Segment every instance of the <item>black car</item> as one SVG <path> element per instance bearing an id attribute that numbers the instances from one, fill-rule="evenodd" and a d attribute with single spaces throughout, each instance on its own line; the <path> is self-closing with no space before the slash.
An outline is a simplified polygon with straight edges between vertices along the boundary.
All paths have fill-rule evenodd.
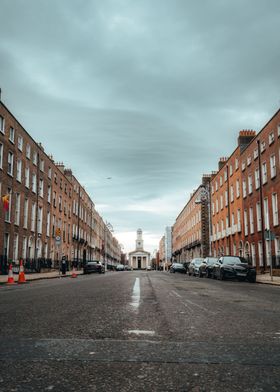
<path id="1" fill-rule="evenodd" d="M 88 261 L 84 266 L 84 274 L 95 273 L 105 273 L 105 268 L 103 264 L 99 261 L 95 260 L 97 261 Z"/>
<path id="2" fill-rule="evenodd" d="M 256 268 L 248 264 L 246 260 L 242 257 L 236 256 L 223 256 L 218 259 L 217 263 L 214 264 L 213 269 L 213 279 L 217 278 L 221 280 L 228 279 L 248 280 L 249 282 L 256 283 Z"/>
<path id="3" fill-rule="evenodd" d="M 178 272 L 186 274 L 186 268 L 180 263 L 173 263 L 170 268 L 170 272 L 173 273 Z"/>
<path id="4" fill-rule="evenodd" d="M 204 259 L 205 262 L 200 265 L 199 268 L 199 277 L 201 277 L 205 276 L 209 278 L 212 277 L 213 266 L 218 262 L 218 258 L 213 257 L 209 256 Z"/>
<path id="5" fill-rule="evenodd" d="M 194 276 L 199 275 L 199 270 L 200 266 L 204 263 L 204 259 L 202 258 L 194 258 L 189 265 L 188 269 L 188 273 L 190 277 L 192 275 Z"/>

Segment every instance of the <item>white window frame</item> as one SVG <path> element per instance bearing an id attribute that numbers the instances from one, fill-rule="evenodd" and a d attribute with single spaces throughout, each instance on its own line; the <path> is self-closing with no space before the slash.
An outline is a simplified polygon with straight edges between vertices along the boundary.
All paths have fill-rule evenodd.
<path id="1" fill-rule="evenodd" d="M 22 152 L 23 148 L 23 137 L 20 135 L 18 135 L 18 150 Z"/>
<path id="2" fill-rule="evenodd" d="M 18 158 L 17 161 L 16 177 L 16 180 L 21 183 L 22 181 L 22 160 Z"/>
<path id="3" fill-rule="evenodd" d="M 0 143 L 0 169 L 3 169 L 3 159 L 4 147 L 2 143 Z"/>
<path id="4" fill-rule="evenodd" d="M 13 144 L 14 144 L 15 138 L 15 129 L 12 127 L 10 127 L 9 132 L 9 141 Z"/>
<path id="5" fill-rule="evenodd" d="M 248 194 L 252 194 L 253 190 L 253 179 L 251 174 L 249 175 L 248 176 Z"/>
<path id="6" fill-rule="evenodd" d="M 8 154 L 8 161 L 7 174 L 13 177 L 14 161 L 14 156 L 13 152 L 9 151 Z"/>
<path id="7" fill-rule="evenodd" d="M 250 230 L 250 234 L 254 234 L 254 216 L 253 207 L 250 207 L 249 210 L 249 220 Z"/>
<path id="8" fill-rule="evenodd" d="M 277 193 L 273 193 L 272 196 L 272 208 L 273 222 L 273 226 L 277 226 L 279 223 L 278 203 L 278 198 Z"/>
<path id="9" fill-rule="evenodd" d="M 15 219 L 14 224 L 18 226 L 19 226 L 20 222 L 20 200 L 21 198 L 19 193 L 16 193 L 15 196 Z"/>
<path id="10" fill-rule="evenodd" d="M 272 179 L 276 177 L 276 158 L 275 154 L 274 154 L 270 156 L 270 178 Z"/>
<path id="11" fill-rule="evenodd" d="M 266 184 L 267 182 L 267 166 L 266 162 L 263 162 L 262 165 L 262 184 Z"/>
<path id="12" fill-rule="evenodd" d="M 5 119 L 4 117 L 0 115 L 0 132 L 4 134 L 5 134 Z"/>

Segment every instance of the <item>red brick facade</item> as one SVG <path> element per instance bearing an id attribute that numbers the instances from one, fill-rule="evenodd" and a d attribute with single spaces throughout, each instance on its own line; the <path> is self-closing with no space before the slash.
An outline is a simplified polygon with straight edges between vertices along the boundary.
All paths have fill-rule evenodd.
<path id="1" fill-rule="evenodd" d="M 9 210 L 5 212 L 2 198 L 0 212 L 0 273 L 6 271 L 8 260 L 16 262 L 21 258 L 29 262 L 41 260 L 41 265 L 45 266 L 46 261 L 53 264 L 64 256 L 67 260 L 82 263 L 83 261 L 97 258 L 101 259 L 102 245 L 106 239 L 107 260 L 119 262 L 121 253 L 120 246 L 109 230 L 105 230 L 105 223 L 95 210 L 94 204 L 90 197 L 69 169 L 65 169 L 63 164 L 55 164 L 52 157 L 48 156 L 41 145 L 35 142 L 32 138 L 1 101 L 0 104 L 0 191 L 1 197 L 9 194 Z"/>

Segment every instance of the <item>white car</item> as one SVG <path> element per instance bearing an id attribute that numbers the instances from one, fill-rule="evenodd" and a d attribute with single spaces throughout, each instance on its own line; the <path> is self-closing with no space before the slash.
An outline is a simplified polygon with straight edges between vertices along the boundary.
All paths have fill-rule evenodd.
<path id="1" fill-rule="evenodd" d="M 120 264 L 116 266 L 116 271 L 124 271 L 125 269 L 124 265 Z"/>
<path id="2" fill-rule="evenodd" d="M 146 270 L 149 271 L 153 270 L 152 269 L 151 265 L 150 267 L 149 265 Z"/>

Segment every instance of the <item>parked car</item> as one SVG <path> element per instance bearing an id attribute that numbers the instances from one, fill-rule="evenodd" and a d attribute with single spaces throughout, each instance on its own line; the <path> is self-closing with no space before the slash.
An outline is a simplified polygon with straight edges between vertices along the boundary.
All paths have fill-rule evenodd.
<path id="1" fill-rule="evenodd" d="M 103 264 L 99 261 L 97 260 L 95 261 L 89 261 L 85 263 L 83 270 L 84 270 L 84 274 L 95 273 L 105 273 L 105 268 Z"/>
<path id="2" fill-rule="evenodd" d="M 188 272 L 189 276 L 193 275 L 194 276 L 199 275 L 199 268 L 203 262 L 204 263 L 205 263 L 203 258 L 194 258 L 189 265 Z"/>
<path id="3" fill-rule="evenodd" d="M 178 272 L 182 273 L 186 273 L 186 268 L 180 263 L 173 263 L 170 268 L 170 272 L 173 273 Z"/>
<path id="4" fill-rule="evenodd" d="M 126 271 L 132 271 L 132 267 L 128 265 L 125 265 L 124 268 Z"/>
<path id="5" fill-rule="evenodd" d="M 125 268 L 123 264 L 118 264 L 116 267 L 116 271 L 124 271 L 125 269 Z"/>
<path id="6" fill-rule="evenodd" d="M 221 280 L 228 279 L 248 280 L 249 282 L 256 283 L 256 268 L 248 264 L 246 260 L 242 257 L 236 256 L 221 256 L 218 260 L 213 267 L 213 278 L 217 278 Z"/>
<path id="7" fill-rule="evenodd" d="M 151 266 L 147 266 L 146 270 L 149 271 L 153 270 L 152 269 L 152 267 Z"/>
<path id="8" fill-rule="evenodd" d="M 205 276 L 209 278 L 212 277 L 212 273 L 214 264 L 217 263 L 218 259 L 219 258 L 211 257 L 207 257 L 203 260 L 206 261 L 200 265 L 199 270 L 199 277 L 201 277 Z"/>

